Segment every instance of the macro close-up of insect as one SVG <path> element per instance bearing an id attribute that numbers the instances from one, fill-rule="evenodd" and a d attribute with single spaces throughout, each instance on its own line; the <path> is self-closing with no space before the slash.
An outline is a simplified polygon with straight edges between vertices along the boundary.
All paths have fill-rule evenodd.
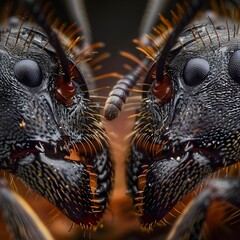
<path id="1" fill-rule="evenodd" d="M 154 239 L 240 239 L 239 194 L 240 190 L 239 171 L 240 147 L 240 35 L 239 31 L 240 13 L 240 2 L 236 0 L 188 1 L 123 1 L 121 9 L 114 1 L 101 2 L 76 0 L 66 1 L 14 0 L 1 2 L 0 39 L 0 79 L 1 87 L 0 106 L 1 110 L 0 149 L 0 214 L 1 218 L 0 239 L 127 239 L 131 240 Z"/>

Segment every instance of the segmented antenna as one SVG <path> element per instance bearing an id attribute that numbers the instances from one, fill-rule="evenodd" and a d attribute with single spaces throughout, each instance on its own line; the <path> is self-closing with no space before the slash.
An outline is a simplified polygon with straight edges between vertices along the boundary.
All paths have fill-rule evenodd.
<path id="1" fill-rule="evenodd" d="M 64 51 L 58 38 L 56 33 L 50 26 L 45 19 L 46 19 L 46 16 L 45 16 L 36 0 L 21 0 L 24 5 L 28 8 L 29 12 L 35 20 L 43 29 L 46 33 L 49 39 L 50 44 L 53 46 L 59 59 L 62 69 L 64 75 L 60 78 L 58 80 L 60 81 L 56 83 L 57 88 L 56 91 L 61 92 L 59 93 L 64 92 L 64 97 L 70 99 L 74 96 L 76 92 L 76 88 L 72 82 L 67 59 Z"/>
<path id="2" fill-rule="evenodd" d="M 140 77 L 141 71 L 138 70 L 142 67 L 140 65 L 131 72 L 131 73 L 125 76 L 125 78 L 118 81 L 116 85 L 110 93 L 105 105 L 104 111 L 104 115 L 107 120 L 112 120 L 116 118 L 121 110 L 128 96 L 131 89 L 136 83 Z M 192 1 L 188 0 L 189 6 L 185 14 L 179 22 L 176 27 L 169 36 L 163 49 L 160 56 L 157 61 L 156 72 L 157 81 L 158 87 L 163 80 L 164 68 L 166 60 L 171 49 L 176 43 L 178 37 L 183 30 L 186 26 L 193 18 L 199 10 L 206 6 L 207 0 L 194 0 Z M 152 1 L 153 4 L 150 6 L 153 8 L 159 8 L 159 3 Z M 144 41 L 143 46 L 145 42 L 144 37 L 140 37 L 140 40 Z M 157 12 L 152 10 L 149 12 Z M 145 23 L 146 27 L 149 24 Z M 150 18 L 150 19 L 152 23 L 152 18 Z M 145 59 L 144 61 L 150 61 Z M 124 86 L 131 86 L 129 87 Z"/>
<path id="3" fill-rule="evenodd" d="M 146 8 L 140 27 L 140 31 L 139 38 L 141 43 L 145 45 L 148 45 L 149 41 L 149 39 L 147 36 L 147 34 L 151 33 L 152 29 L 153 26 L 155 25 L 158 18 L 158 15 L 161 9 L 164 9 L 165 5 L 167 5 L 167 1 L 151 0 L 149 0 L 147 4 Z"/>
<path id="4" fill-rule="evenodd" d="M 122 109 L 131 90 L 136 84 L 140 77 L 145 65 L 147 66 L 150 62 L 150 60 L 146 58 L 143 61 L 141 65 L 140 64 L 133 70 L 122 79 L 118 81 L 113 89 L 110 93 L 108 98 L 105 104 L 104 113 L 103 112 L 104 117 L 108 120 L 114 120 L 118 116 Z M 140 32 L 140 36 L 139 38 L 142 45 L 147 45 L 150 41 L 145 37 L 152 27 L 153 23 L 155 20 L 159 11 L 162 6 L 158 0 L 151 0 L 148 5 L 146 12 L 144 16 Z M 156 16 L 152 16 L 155 14 Z"/>
<path id="5" fill-rule="evenodd" d="M 81 30 L 83 37 L 84 35 L 82 42 L 83 40 L 83 48 L 87 48 L 90 46 L 91 46 L 92 41 L 92 37 L 90 25 L 88 19 L 86 12 L 85 6 L 84 4 L 84 0 L 65 0 L 65 4 L 66 6 L 69 10 L 69 12 L 71 20 L 77 24 L 77 26 L 81 26 Z"/>
<path id="6" fill-rule="evenodd" d="M 116 118 L 119 114 L 132 88 L 135 86 L 141 75 L 145 65 L 147 65 L 150 61 L 150 60 L 146 58 L 142 63 L 143 64 L 139 65 L 122 79 L 119 80 L 113 89 L 110 93 L 105 105 L 104 111 L 104 115 L 107 120 L 112 120 Z"/>

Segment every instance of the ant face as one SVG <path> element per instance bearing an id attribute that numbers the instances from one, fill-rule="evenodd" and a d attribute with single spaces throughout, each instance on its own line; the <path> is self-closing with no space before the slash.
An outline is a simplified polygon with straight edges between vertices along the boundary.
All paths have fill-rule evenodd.
<path id="1" fill-rule="evenodd" d="M 3 113 L 0 117 L 1 126 L 0 141 L 1 168 L 7 170 L 22 179 L 28 186 L 47 199 L 58 208 L 74 222 L 88 228 L 95 228 L 100 220 L 108 202 L 108 195 L 111 189 L 113 172 L 112 165 L 105 133 L 99 117 L 98 105 L 90 99 L 87 84 L 84 79 L 84 75 L 91 76 L 87 63 L 79 63 L 81 49 L 76 45 L 79 38 L 73 41 L 62 34 L 58 34 L 60 39 L 56 38 L 56 33 L 45 21 L 40 8 L 35 1 L 27 1 L 26 5 L 35 3 L 33 10 L 37 22 L 41 23 L 42 31 L 36 24 L 10 18 L 8 22 L 1 26 L 0 58 L 2 63 L 0 70 L 1 94 L 1 108 Z M 90 176 L 94 174 L 95 178 L 90 181 Z M 102 176 L 103 171 L 106 175 Z"/>

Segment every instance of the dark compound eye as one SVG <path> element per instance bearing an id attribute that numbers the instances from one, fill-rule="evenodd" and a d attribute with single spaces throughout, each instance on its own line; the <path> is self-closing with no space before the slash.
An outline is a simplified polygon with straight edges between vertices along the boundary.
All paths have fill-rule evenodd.
<path id="1" fill-rule="evenodd" d="M 187 62 L 183 71 L 183 78 L 186 85 L 190 86 L 194 86 L 200 84 L 207 76 L 210 70 L 209 64 L 205 59 L 197 58 L 193 58 Z"/>
<path id="2" fill-rule="evenodd" d="M 231 57 L 229 63 L 229 74 L 236 82 L 240 84 L 240 50 L 238 50 L 234 52 Z"/>
<path id="3" fill-rule="evenodd" d="M 26 59 L 27 60 L 22 60 L 16 63 L 14 67 L 14 73 L 17 80 L 26 86 L 31 87 L 39 87 L 42 82 L 42 72 L 40 67 L 36 62 L 32 60 Z"/>

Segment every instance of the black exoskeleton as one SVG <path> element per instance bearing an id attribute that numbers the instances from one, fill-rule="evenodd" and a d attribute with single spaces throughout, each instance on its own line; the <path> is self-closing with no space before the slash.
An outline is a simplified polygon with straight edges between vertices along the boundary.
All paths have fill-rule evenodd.
<path id="1" fill-rule="evenodd" d="M 240 160 L 240 126 L 239 122 L 240 116 L 239 112 L 240 106 L 240 58 L 238 22 L 228 19 L 213 19 L 205 17 L 184 28 L 199 10 L 196 6 L 197 2 L 200 9 L 204 4 L 199 1 L 191 1 L 188 7 L 192 9 L 184 13 L 176 28 L 169 36 L 164 43 L 156 37 L 154 44 L 161 42 L 163 46 L 155 56 L 155 60 L 150 67 L 144 82 L 141 106 L 137 111 L 128 161 L 127 165 L 128 187 L 133 199 L 137 213 L 140 215 L 140 222 L 145 228 L 150 228 L 163 219 L 175 205 L 200 184 L 203 179 L 218 170 L 236 163 Z M 193 236 L 197 237 L 199 233 L 194 225 Z M 175 235 L 172 239 L 194 239 L 192 238 L 180 238 L 180 235 Z M 223 199 L 229 201 L 230 197 Z M 217 199 L 211 196 L 211 200 Z M 193 215 L 190 214 L 189 221 Z M 185 226 L 183 221 L 181 226 Z M 173 233 L 178 234 L 178 230 Z"/>
<path id="2" fill-rule="evenodd" d="M 1 111 L 0 122 L 0 168 L 9 171 L 24 181 L 28 186 L 47 199 L 73 221 L 78 224 L 88 228 L 96 228 L 106 208 L 110 191 L 112 187 L 113 169 L 107 139 L 100 120 L 97 103 L 93 102 L 89 96 L 87 83 L 91 80 L 92 74 L 87 63 L 77 63 L 77 56 L 81 50 L 77 45 L 71 45 L 72 43 L 67 37 L 60 33 L 56 34 L 45 20 L 36 1 L 22 1 L 36 20 L 41 26 L 11 17 L 5 23 L 1 23 L 0 54 L 0 107 Z M 67 52 L 63 60 L 58 46 Z M 70 68 L 65 71 L 63 66 L 64 61 L 68 64 L 64 67 Z"/>

